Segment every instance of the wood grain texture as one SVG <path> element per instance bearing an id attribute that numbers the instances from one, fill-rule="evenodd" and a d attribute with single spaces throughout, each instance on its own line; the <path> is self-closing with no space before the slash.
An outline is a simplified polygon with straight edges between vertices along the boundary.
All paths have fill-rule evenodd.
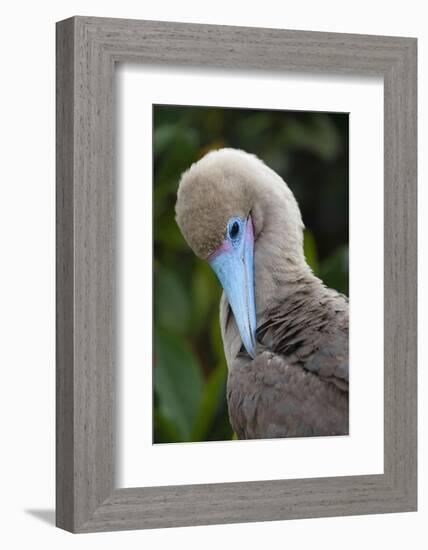
<path id="1" fill-rule="evenodd" d="M 416 510 L 417 477 L 416 417 L 416 39 L 405 38 L 127 20 L 76 17 L 57 23 L 57 525 L 72 532 L 148 528 Z M 384 281 L 385 297 L 384 474 L 360 476 L 167 487 L 121 489 L 114 488 L 115 432 L 114 410 L 115 334 L 115 210 L 113 103 L 115 61 L 149 64 L 177 65 L 259 72 L 331 72 L 358 75 L 383 75 L 385 99 L 385 207 L 385 270 Z"/>
<path id="2" fill-rule="evenodd" d="M 56 75 L 57 109 L 56 114 L 56 291 L 56 467 L 56 515 L 57 525 L 66 529 L 73 529 L 74 492 L 73 487 L 74 460 L 73 455 L 74 444 L 73 429 L 74 405 L 74 385 L 73 381 L 74 363 L 73 337 L 74 331 L 73 298 L 74 292 L 73 269 L 74 261 L 73 228 L 74 221 L 73 210 L 74 192 L 73 179 L 74 139 L 74 117 L 73 100 L 74 78 L 74 24 L 62 25 L 61 31 L 57 33 L 56 50 L 58 69 Z"/>

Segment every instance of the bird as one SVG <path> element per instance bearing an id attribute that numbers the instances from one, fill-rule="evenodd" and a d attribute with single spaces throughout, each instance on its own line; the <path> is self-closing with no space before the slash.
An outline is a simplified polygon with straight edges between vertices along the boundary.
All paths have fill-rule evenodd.
<path id="1" fill-rule="evenodd" d="M 312 271 L 304 258 L 304 226 L 299 206 L 291 189 L 280 176 L 256 155 L 235 148 L 223 148 L 208 152 L 183 172 L 179 181 L 175 209 L 176 221 L 187 243 L 197 256 L 211 265 L 223 289 L 219 310 L 220 328 L 228 370 L 226 391 L 230 423 L 238 439 L 259 439 L 343 435 L 349 435 L 349 306 L 347 297 L 325 285 Z"/>

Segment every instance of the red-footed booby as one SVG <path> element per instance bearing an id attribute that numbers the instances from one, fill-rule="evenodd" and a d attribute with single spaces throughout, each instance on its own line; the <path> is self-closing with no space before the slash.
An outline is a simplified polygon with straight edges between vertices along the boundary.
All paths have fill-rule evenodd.
<path id="1" fill-rule="evenodd" d="M 210 263 L 224 289 L 220 304 L 220 325 L 228 369 L 227 398 L 231 424 L 240 439 L 314 436 L 348 434 L 348 301 L 346 297 L 327 287 L 315 276 L 305 260 L 303 248 L 303 223 L 296 199 L 284 180 L 254 155 L 236 149 L 221 149 L 207 154 L 182 175 L 177 193 L 176 220 L 185 239 L 196 255 Z"/>

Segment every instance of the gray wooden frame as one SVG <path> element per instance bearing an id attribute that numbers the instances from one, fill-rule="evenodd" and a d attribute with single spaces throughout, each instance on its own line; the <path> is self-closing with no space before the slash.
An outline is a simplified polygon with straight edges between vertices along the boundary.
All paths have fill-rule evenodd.
<path id="1" fill-rule="evenodd" d="M 57 526 L 75 532 L 83 532 L 287 519 L 294 518 L 411 511 L 417 507 L 416 340 L 416 173 L 417 147 L 416 122 L 416 39 L 147 21 L 76 17 L 57 23 L 57 448 Z M 384 79 L 384 246 L 385 256 L 384 470 L 384 474 L 342 477 L 201 485 L 117 489 L 114 485 L 115 433 L 114 429 L 115 301 L 115 217 L 114 146 L 114 71 L 116 62 L 212 67 L 259 72 L 266 71 L 333 72 L 342 74 L 381 75 Z"/>

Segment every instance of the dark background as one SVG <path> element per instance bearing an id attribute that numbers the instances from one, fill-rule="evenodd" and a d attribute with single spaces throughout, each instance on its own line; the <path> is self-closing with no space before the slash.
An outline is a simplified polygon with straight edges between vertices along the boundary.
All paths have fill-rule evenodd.
<path id="1" fill-rule="evenodd" d="M 283 177 L 297 198 L 305 225 L 305 255 L 314 272 L 328 285 L 348 295 L 348 114 L 194 107 L 164 106 L 153 106 L 154 189 L 154 443 L 234 439 L 228 418 L 225 388 L 227 373 L 218 319 L 218 310 L 221 288 L 209 265 L 196 257 L 185 242 L 174 218 L 176 193 L 181 173 L 210 150 L 225 147 L 239 148 L 256 155 Z"/>

